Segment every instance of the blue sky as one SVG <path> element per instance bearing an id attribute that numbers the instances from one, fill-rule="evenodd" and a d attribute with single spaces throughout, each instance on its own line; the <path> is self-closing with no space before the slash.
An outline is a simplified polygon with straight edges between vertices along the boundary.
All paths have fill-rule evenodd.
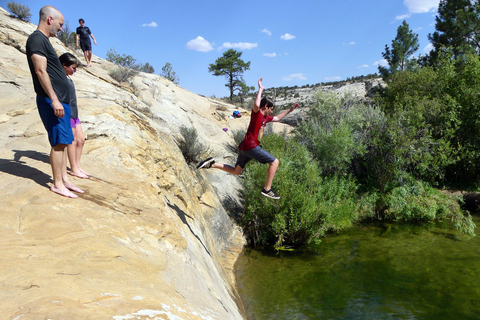
<path id="1" fill-rule="evenodd" d="M 386 43 L 390 46 L 402 21 L 406 20 L 412 30 L 419 35 L 420 48 L 415 55 L 424 54 L 429 48 L 428 34 L 435 32 L 435 21 L 439 0 L 275 0 L 244 1 L 194 0 L 176 0 L 170 1 L 156 0 L 118 1 L 88 0 L 77 1 L 61 0 L 40 1 L 34 0 L 15 0 L 30 7 L 32 15 L 31 23 L 38 24 L 38 10 L 45 4 L 53 5 L 62 12 L 72 31 L 78 26 L 78 19 L 83 18 L 98 42 L 97 46 L 93 45 L 93 54 L 105 59 L 107 50 L 114 48 L 118 53 L 131 55 L 140 62 L 152 64 L 157 75 L 168 61 L 180 79 L 179 85 L 190 91 L 207 96 L 223 97 L 230 95 L 224 77 L 216 77 L 208 72 L 208 67 L 227 50 L 232 48 L 243 52 L 242 59 L 251 62 L 250 70 L 245 72 L 244 78 L 248 85 L 256 87 L 258 78 L 263 77 L 265 87 L 292 86 L 334 81 L 377 72 Z M 0 0 L 0 6 L 7 10 L 7 0 Z"/>

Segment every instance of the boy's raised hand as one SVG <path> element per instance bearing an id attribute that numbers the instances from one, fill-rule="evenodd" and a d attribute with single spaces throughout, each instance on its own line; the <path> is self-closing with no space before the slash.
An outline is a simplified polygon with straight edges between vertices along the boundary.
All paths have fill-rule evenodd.
<path id="1" fill-rule="evenodd" d="M 264 87 L 262 84 L 263 78 L 260 78 L 258 81 L 258 85 L 259 89 L 262 89 L 263 91 Z"/>

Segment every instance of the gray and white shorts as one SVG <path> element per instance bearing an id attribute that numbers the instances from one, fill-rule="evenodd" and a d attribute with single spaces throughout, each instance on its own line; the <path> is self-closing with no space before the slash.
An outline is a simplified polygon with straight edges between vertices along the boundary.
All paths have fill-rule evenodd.
<path id="1" fill-rule="evenodd" d="M 273 163 L 276 159 L 275 157 L 261 147 L 262 146 L 258 146 L 250 150 L 244 150 L 238 149 L 238 156 L 235 167 L 236 166 L 238 165 L 242 167 L 242 169 L 245 168 L 246 164 L 252 159 L 254 159 L 258 161 L 263 164 L 268 163 L 268 164 Z"/>

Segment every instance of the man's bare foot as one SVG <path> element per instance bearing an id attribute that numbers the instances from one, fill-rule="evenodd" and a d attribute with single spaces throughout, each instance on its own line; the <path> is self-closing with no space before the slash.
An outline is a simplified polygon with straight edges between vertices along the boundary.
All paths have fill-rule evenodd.
<path id="1" fill-rule="evenodd" d="M 88 179 L 89 177 L 90 176 L 82 172 L 78 172 L 70 171 L 68 173 L 73 176 L 75 176 L 79 178 Z"/>
<path id="2" fill-rule="evenodd" d="M 78 193 L 83 193 L 85 192 L 81 189 L 72 184 L 73 183 L 67 182 L 69 183 L 64 183 L 65 187 L 70 190 Z"/>
<path id="3" fill-rule="evenodd" d="M 66 187 L 65 187 L 61 189 L 58 188 L 53 185 L 52 186 L 50 189 L 51 191 L 63 196 L 70 198 L 78 198 L 78 196 L 69 191 Z"/>

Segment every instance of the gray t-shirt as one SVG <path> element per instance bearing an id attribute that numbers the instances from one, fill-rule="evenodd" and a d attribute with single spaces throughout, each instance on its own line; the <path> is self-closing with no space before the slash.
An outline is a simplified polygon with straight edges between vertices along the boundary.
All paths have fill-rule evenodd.
<path id="1" fill-rule="evenodd" d="M 78 110 L 77 103 L 76 92 L 75 87 L 73 82 L 74 81 L 69 78 L 67 78 L 69 84 L 70 96 L 70 103 L 69 103 L 71 111 L 71 118 L 78 118 Z"/>
<path id="2" fill-rule="evenodd" d="M 47 36 L 45 36 L 41 31 L 36 30 L 28 37 L 26 45 L 26 51 L 27 59 L 33 82 L 35 91 L 39 96 L 48 97 L 39 80 L 34 68 L 34 66 L 31 58 L 33 54 L 37 54 L 46 57 L 47 61 L 47 71 L 53 88 L 60 102 L 68 104 L 70 103 L 70 94 L 69 87 L 66 75 L 61 63 L 56 53 Z"/>

